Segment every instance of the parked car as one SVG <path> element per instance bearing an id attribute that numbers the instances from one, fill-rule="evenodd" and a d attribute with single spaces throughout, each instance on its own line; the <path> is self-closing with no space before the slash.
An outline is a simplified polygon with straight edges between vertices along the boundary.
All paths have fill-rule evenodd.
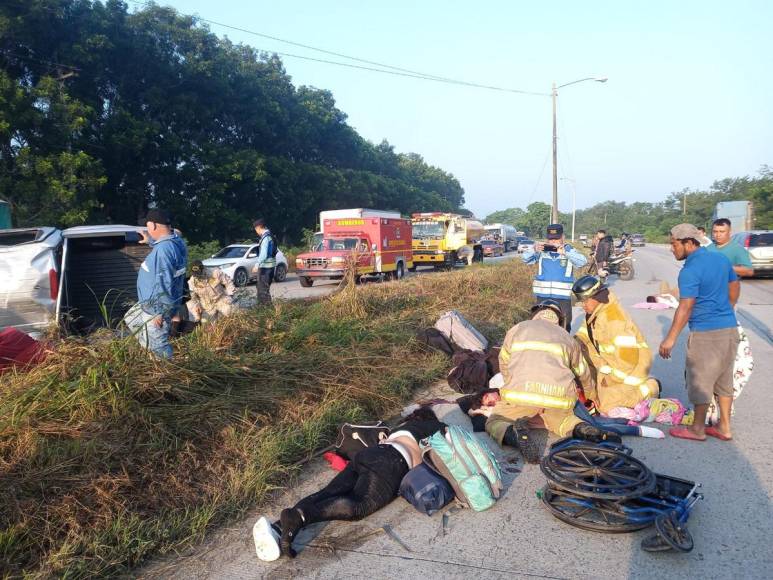
<path id="1" fill-rule="evenodd" d="M 519 239 L 518 243 L 517 252 L 519 253 L 530 252 L 534 252 L 534 240 L 524 237 Z"/>
<path id="2" fill-rule="evenodd" d="M 733 235 L 733 239 L 748 250 L 756 276 L 769 276 L 773 274 L 773 230 L 752 230 L 754 231 L 740 232 Z"/>
<path id="3" fill-rule="evenodd" d="M 483 253 L 484 257 L 489 257 L 502 256 L 504 253 L 504 246 L 500 243 L 495 240 L 481 240 L 481 244 L 483 248 Z"/>
<path id="4" fill-rule="evenodd" d="M 140 227 L 120 225 L 82 226 L 61 230 L 49 227 L 0 230 L 0 328 L 14 327 L 31 334 L 41 333 L 53 322 L 60 323 L 66 332 L 84 333 L 102 326 L 108 326 L 121 319 L 130 306 L 137 300 L 136 289 L 137 272 L 151 248 L 140 243 Z"/>
<path id="5" fill-rule="evenodd" d="M 646 241 L 643 234 L 632 234 L 630 237 L 631 245 L 635 247 L 642 247 L 646 245 Z"/>
<path id="6" fill-rule="evenodd" d="M 232 278 L 236 287 L 241 287 L 256 279 L 256 275 L 252 271 L 257 262 L 259 244 L 233 244 L 225 247 L 208 259 L 202 261 L 206 269 L 218 267 L 226 274 Z M 288 268 L 287 260 L 280 249 L 276 256 L 276 267 L 274 279 L 277 282 L 282 282 L 286 279 Z"/>
<path id="7" fill-rule="evenodd" d="M 584 247 L 589 247 L 590 244 L 589 241 L 588 235 L 584 234 L 580 234 L 582 235 L 579 235 L 579 243 Z"/>

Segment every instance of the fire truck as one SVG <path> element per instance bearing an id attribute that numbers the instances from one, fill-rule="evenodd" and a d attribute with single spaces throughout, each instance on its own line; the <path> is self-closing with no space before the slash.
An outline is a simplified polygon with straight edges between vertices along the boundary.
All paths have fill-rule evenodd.
<path id="1" fill-rule="evenodd" d="M 480 241 L 485 232 L 484 227 L 479 221 L 456 214 L 439 212 L 428 212 L 412 214 L 414 265 L 432 265 L 445 268 L 451 267 L 460 262 L 467 264 L 483 260 L 483 248 Z"/>
<path id="2" fill-rule="evenodd" d="M 402 218 L 399 213 L 377 210 L 358 209 L 354 210 L 340 210 L 345 217 L 326 217 L 322 211 L 320 221 L 324 235 L 318 250 L 298 255 L 296 259 L 296 270 L 302 287 L 311 287 L 316 279 L 341 280 L 349 267 L 355 268 L 356 279 L 373 276 L 396 280 L 402 278 L 408 269 L 413 269 L 412 234 L 411 220 Z"/>

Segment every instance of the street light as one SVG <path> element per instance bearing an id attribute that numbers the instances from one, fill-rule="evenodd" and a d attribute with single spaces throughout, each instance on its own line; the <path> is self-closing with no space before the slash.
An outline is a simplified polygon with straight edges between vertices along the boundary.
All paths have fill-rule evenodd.
<path id="1" fill-rule="evenodd" d="M 574 242 L 575 238 L 575 229 L 576 207 L 576 180 L 568 178 L 561 178 L 562 180 L 572 182 L 572 226 L 571 241 Z"/>
<path id="2" fill-rule="evenodd" d="M 557 86 L 555 81 L 552 86 L 552 100 L 553 122 L 553 187 L 552 210 L 551 218 L 553 223 L 558 223 L 558 187 L 557 164 L 557 133 L 556 108 L 558 89 L 571 85 L 586 81 L 592 81 L 604 83 L 609 79 L 606 77 L 588 77 Z"/>

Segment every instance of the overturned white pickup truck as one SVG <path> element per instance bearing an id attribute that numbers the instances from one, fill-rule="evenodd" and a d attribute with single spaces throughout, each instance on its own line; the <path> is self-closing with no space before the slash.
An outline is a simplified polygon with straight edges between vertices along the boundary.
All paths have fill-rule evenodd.
<path id="1" fill-rule="evenodd" d="M 54 322 L 61 325 L 64 331 L 70 333 L 85 333 L 99 327 L 112 325 L 123 317 L 130 305 L 137 300 L 136 287 L 137 272 L 151 248 L 139 243 L 141 227 L 121 225 L 81 226 L 64 230 L 48 227 L 0 230 L 0 328 L 15 327 L 27 333 L 38 334 Z"/>

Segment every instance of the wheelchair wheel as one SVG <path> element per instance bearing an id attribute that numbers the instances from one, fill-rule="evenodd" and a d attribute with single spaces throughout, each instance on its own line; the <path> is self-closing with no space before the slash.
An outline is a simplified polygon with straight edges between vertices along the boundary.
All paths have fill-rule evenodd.
<path id="1" fill-rule="evenodd" d="M 623 510 L 621 502 L 580 497 L 564 491 L 546 486 L 541 490 L 542 501 L 546 508 L 557 518 L 566 523 L 582 529 L 604 533 L 626 533 L 643 529 L 651 525 L 651 521 L 632 520 Z"/>
<path id="2" fill-rule="evenodd" d="M 654 490 L 656 479 L 654 473 L 638 459 L 617 450 L 591 445 L 576 445 L 550 452 L 541 463 L 541 470 L 553 485 L 577 495 L 584 497 L 622 501 L 635 498 Z"/>
<path id="3" fill-rule="evenodd" d="M 690 552 L 694 546 L 694 541 L 688 529 L 680 522 L 676 511 L 672 511 L 658 516 L 655 521 L 655 528 L 662 539 L 674 549 L 681 552 Z"/>

